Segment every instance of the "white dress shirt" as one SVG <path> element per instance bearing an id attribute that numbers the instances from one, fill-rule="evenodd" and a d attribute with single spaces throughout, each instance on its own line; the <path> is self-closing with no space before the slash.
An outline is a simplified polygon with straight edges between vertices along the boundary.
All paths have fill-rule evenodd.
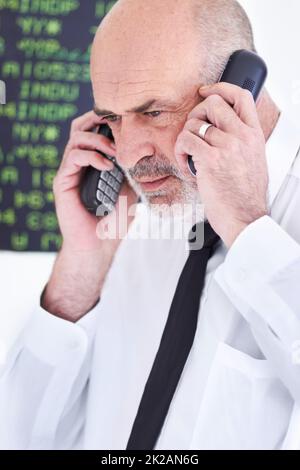
<path id="1" fill-rule="evenodd" d="M 238 237 L 229 251 L 221 242 L 213 257 L 209 260 L 195 339 L 155 449 L 300 449 L 300 178 L 300 131 L 282 114 L 267 144 L 269 175 L 269 200 L 272 208 L 270 216 L 263 217 L 248 226 Z M 8 449 L 125 449 L 142 394 L 158 348 L 178 279 L 188 255 L 185 240 L 146 240 L 127 237 L 121 244 L 107 277 L 99 304 L 81 320 L 74 324 L 51 315 L 37 304 L 9 353 L 0 378 L 0 448 Z M 147 210 L 141 205 L 133 225 L 147 216 Z"/>

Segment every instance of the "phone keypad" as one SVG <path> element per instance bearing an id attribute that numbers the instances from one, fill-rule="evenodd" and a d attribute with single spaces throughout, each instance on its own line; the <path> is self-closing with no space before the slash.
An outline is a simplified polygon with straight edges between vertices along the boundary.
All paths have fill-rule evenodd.
<path id="1" fill-rule="evenodd" d="M 97 215 L 102 216 L 107 214 L 112 211 L 117 201 L 121 187 L 124 177 L 123 173 L 116 165 L 113 170 L 109 171 L 100 171 L 99 176 L 98 187 L 96 195 L 97 201 L 99 202 L 99 206 L 97 209 Z"/>

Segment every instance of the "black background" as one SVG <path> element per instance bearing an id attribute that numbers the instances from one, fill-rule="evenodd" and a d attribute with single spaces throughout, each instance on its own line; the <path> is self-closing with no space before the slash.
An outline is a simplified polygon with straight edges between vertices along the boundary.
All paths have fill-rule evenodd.
<path id="1" fill-rule="evenodd" d="M 56 251 L 60 248 L 61 238 L 55 214 L 52 189 L 52 182 L 68 139 L 70 124 L 75 117 L 91 109 L 93 104 L 92 92 L 89 77 L 89 49 L 96 28 L 115 1 L 103 0 L 60 0 L 48 0 L 48 9 L 43 8 L 47 2 L 40 0 L 19 0 L 14 3 L 18 6 L 15 10 L 9 0 L 0 0 L 0 79 L 6 83 L 6 105 L 0 105 L 0 249 L 19 251 Z M 34 82 L 35 86 L 58 83 L 62 86 L 73 86 L 72 90 L 79 91 L 76 101 L 69 101 L 65 96 L 55 99 L 51 96 L 41 96 L 34 93 L 30 87 Z M 49 64 L 58 63 L 67 65 L 69 73 L 74 64 L 81 66 L 81 73 L 73 72 L 71 76 L 77 75 L 74 82 L 67 73 L 63 78 L 43 78 L 36 74 L 36 66 L 40 66 L 41 62 Z M 52 115 L 36 117 L 22 113 L 23 106 L 31 106 L 36 103 L 43 107 L 53 104 L 61 112 L 67 104 L 70 115 L 61 120 L 52 121 Z M 36 129 L 43 129 L 38 139 L 31 133 L 20 138 L 20 125 L 34 125 Z M 8 72 L 8 62 L 17 63 L 19 68 L 17 76 Z M 43 48 L 46 43 L 54 46 L 53 52 Z M 35 48 L 32 54 L 29 44 L 34 44 Z M 71 5 L 73 11 L 65 11 Z M 18 177 L 15 176 L 14 169 L 18 170 Z M 33 73 L 27 72 L 32 68 Z"/>

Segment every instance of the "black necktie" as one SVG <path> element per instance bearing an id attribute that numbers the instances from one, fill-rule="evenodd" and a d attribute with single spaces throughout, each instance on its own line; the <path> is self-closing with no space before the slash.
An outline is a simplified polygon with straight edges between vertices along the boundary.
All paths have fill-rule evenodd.
<path id="1" fill-rule="evenodd" d="M 203 289 L 207 264 L 210 257 L 219 238 L 209 224 L 205 222 L 204 227 L 198 224 L 193 227 L 189 234 L 190 252 L 179 279 L 173 299 L 158 351 L 145 387 L 127 445 L 127 450 L 152 450 L 155 446 L 166 417 L 167 413 L 192 345 L 196 331 L 201 294 Z M 193 249 L 192 242 L 193 234 L 198 233 L 199 228 L 204 228 L 204 240 L 203 247 L 197 250 Z"/>

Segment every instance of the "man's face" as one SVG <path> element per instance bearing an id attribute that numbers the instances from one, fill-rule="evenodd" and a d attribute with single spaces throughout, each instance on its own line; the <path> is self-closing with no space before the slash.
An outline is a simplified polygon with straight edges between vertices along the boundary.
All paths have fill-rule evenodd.
<path id="1" fill-rule="evenodd" d="M 178 36 L 174 31 L 174 25 L 167 31 L 168 26 L 157 24 L 149 29 L 149 33 L 153 32 L 154 38 L 146 32 L 134 28 L 130 34 L 130 23 L 129 18 L 124 32 L 116 21 L 96 38 L 93 49 L 91 69 L 96 111 L 103 117 L 103 123 L 107 123 L 112 130 L 117 150 L 116 159 L 139 194 L 143 195 L 151 204 L 169 204 L 199 201 L 196 180 L 188 173 L 182 174 L 179 170 L 174 154 L 175 142 L 185 123 L 188 114 L 199 102 L 197 75 L 198 73 L 196 61 L 187 56 L 187 49 L 193 54 L 193 48 L 188 48 L 189 36 L 181 45 L 178 41 Z M 155 30 L 164 32 L 159 39 Z"/>

